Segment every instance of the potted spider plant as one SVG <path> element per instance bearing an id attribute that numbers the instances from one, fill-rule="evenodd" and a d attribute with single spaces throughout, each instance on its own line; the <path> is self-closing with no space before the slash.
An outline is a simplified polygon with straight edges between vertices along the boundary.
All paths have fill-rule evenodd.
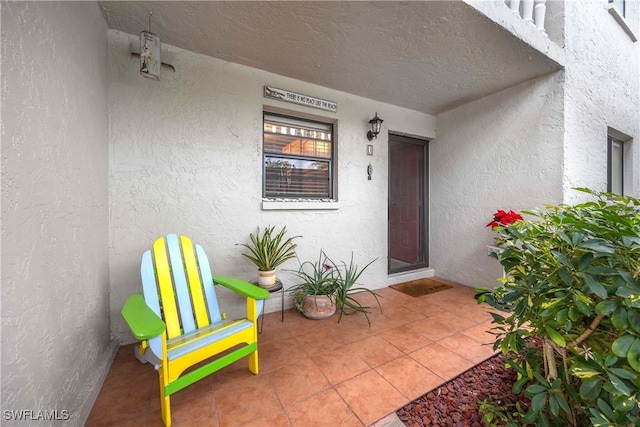
<path id="1" fill-rule="evenodd" d="M 294 298 L 294 307 L 307 318 L 319 320 L 327 318 L 333 315 L 336 311 L 336 288 L 337 284 L 332 266 L 328 264 L 328 259 L 325 254 L 321 250 L 318 260 L 314 263 L 307 261 L 303 262 L 298 270 L 291 270 L 300 279 L 297 284 L 287 290 Z"/>
<path id="2" fill-rule="evenodd" d="M 257 266 L 258 270 L 258 285 L 266 289 L 272 288 L 276 286 L 276 268 L 286 261 L 295 257 L 295 249 L 297 246 L 293 241 L 300 236 L 286 237 L 286 225 L 279 232 L 275 233 L 275 226 L 267 226 L 261 233 L 259 225 L 254 233 L 250 233 L 250 244 L 240 244 L 248 249 L 248 253 L 241 254 Z"/>

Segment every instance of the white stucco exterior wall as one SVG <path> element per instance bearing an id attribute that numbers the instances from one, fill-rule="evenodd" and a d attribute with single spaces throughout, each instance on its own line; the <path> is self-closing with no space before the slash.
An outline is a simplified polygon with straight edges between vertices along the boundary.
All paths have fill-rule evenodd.
<path id="1" fill-rule="evenodd" d="M 526 82 L 437 116 L 437 140 L 430 142 L 430 207 L 431 265 L 439 276 L 471 286 L 495 286 L 502 273 L 498 262 L 487 256 L 487 245 L 493 244 L 493 232 L 485 227 L 497 209 L 514 210 L 530 209 L 562 201 L 563 135 L 563 72 Z"/>
<path id="2" fill-rule="evenodd" d="M 118 313 L 128 295 L 141 291 L 139 264 L 142 253 L 159 237 L 168 233 L 186 234 L 203 246 L 208 255 L 215 274 L 255 280 L 255 267 L 241 256 L 243 249 L 240 245 L 258 225 L 286 225 L 291 235 L 301 235 L 297 252 L 301 260 L 316 260 L 323 248 L 334 261 L 348 260 L 353 251 L 355 261 L 361 265 L 378 258 L 362 277 L 362 283 L 372 289 L 387 285 L 387 133 L 388 129 L 427 138 L 434 138 L 435 120 L 432 116 L 385 104 L 164 45 L 162 54 L 171 59 L 176 72 L 163 68 L 161 82 L 150 81 L 138 75 L 138 60 L 130 56 L 130 43 L 138 43 L 138 37 L 109 30 L 110 87 L 109 92 L 110 142 L 111 294 L 112 327 L 117 340 L 132 341 L 128 331 Z M 299 210 L 277 211 L 262 209 L 262 114 L 264 105 L 338 119 L 337 154 L 339 210 Z M 338 102 L 338 113 L 333 113 L 263 98 L 263 85 L 270 85 Z M 366 156 L 368 122 L 376 111 L 384 120 L 382 132 L 374 142 L 374 157 Z M 244 302 L 223 291 L 219 293 L 221 305 L 233 312 L 244 309 Z M 293 259 L 278 269 L 287 287 L 293 284 L 291 274 L 283 270 L 298 268 Z M 280 295 L 274 295 L 267 306 L 268 311 L 280 310 Z M 366 168 L 370 161 L 374 169 L 373 179 L 368 182 Z"/>
<path id="3" fill-rule="evenodd" d="M 586 197 L 570 188 L 583 186 L 605 191 L 607 179 L 607 128 L 611 127 L 633 138 L 625 147 L 625 193 L 637 197 L 640 190 L 640 147 L 637 141 L 640 123 L 638 43 L 633 41 L 608 11 L 606 1 L 594 0 L 582 2 L 565 2 L 565 71 L 520 85 L 437 116 L 437 138 L 431 145 L 431 265 L 438 275 L 474 286 L 495 284 L 495 278 L 501 276 L 500 266 L 486 255 L 486 244 L 490 244 L 493 236 L 484 226 L 496 209 L 524 209 L 540 207 L 547 203 L 575 202 Z M 626 20 L 637 36 L 640 25 L 639 2 L 627 2 Z"/>
<path id="4" fill-rule="evenodd" d="M 2 269 L 1 319 L 2 323 L 2 410 L 58 410 L 58 418 L 64 418 L 63 409 L 71 418 L 67 421 L 19 421 L 3 419 L 8 425 L 82 425 L 86 419 L 115 352 L 115 346 L 110 339 L 109 310 L 108 231 L 108 175 L 107 46 L 106 27 L 96 2 L 1 2 L 2 43 Z"/>
<path id="5" fill-rule="evenodd" d="M 640 101 L 639 97 L 640 73 L 639 57 L 640 53 L 639 42 L 633 42 L 607 9 L 607 1 L 590 0 L 578 2 L 566 2 L 565 6 L 567 15 L 565 32 L 566 40 L 565 133 L 566 166 L 564 180 L 565 202 L 572 203 L 584 198 L 584 194 L 573 191 L 572 187 L 587 187 L 605 192 L 607 181 L 607 127 L 611 127 L 633 138 L 624 148 L 627 153 L 625 168 L 625 193 L 636 197 L 640 196 Z M 626 19 L 636 36 L 640 36 L 640 2 L 627 1 Z"/>
<path id="6" fill-rule="evenodd" d="M 561 19 L 564 15 L 563 6 L 564 0 L 551 0 L 546 3 L 545 23 L 544 30 L 538 30 L 534 24 L 522 18 L 522 2 L 518 12 L 510 10 L 509 1 L 501 0 L 462 0 L 497 24 L 505 28 L 512 36 L 516 37 L 549 57 L 560 65 L 564 65 L 565 58 L 563 48 L 564 44 L 562 27 L 563 23 Z"/>

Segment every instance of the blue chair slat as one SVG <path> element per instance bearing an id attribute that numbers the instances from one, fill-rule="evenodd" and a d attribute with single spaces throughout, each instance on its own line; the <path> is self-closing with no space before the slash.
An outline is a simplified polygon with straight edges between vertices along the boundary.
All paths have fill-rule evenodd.
<path id="1" fill-rule="evenodd" d="M 214 288 L 213 279 L 208 259 L 202 247 L 196 244 L 195 247 L 202 283 L 204 288 L 204 292 L 209 313 L 210 322 L 215 323 L 222 320 L 221 314 L 215 292 Z"/>
<path id="2" fill-rule="evenodd" d="M 160 307 L 159 300 L 159 296 L 154 269 L 151 250 L 147 250 L 143 255 L 141 265 L 141 274 L 144 298 L 147 305 L 157 315 L 161 318 L 163 318 Z M 149 340 L 149 346 L 154 355 L 160 360 L 162 357 L 162 338 L 160 335 Z"/>
<path id="3" fill-rule="evenodd" d="M 184 334 L 196 330 L 194 315 L 191 303 L 191 298 L 187 283 L 187 279 L 185 273 L 181 246 L 177 234 L 170 234 L 166 236 L 167 249 L 170 261 L 174 287 L 177 299 L 181 324 Z"/>
<path id="4" fill-rule="evenodd" d="M 224 321 L 198 330 L 194 333 L 202 335 L 194 339 L 190 340 L 188 335 L 179 337 L 173 340 L 169 340 L 167 344 L 168 348 L 168 360 L 173 360 L 223 339 L 233 335 L 241 331 L 251 328 L 254 324 L 246 319 L 241 321 Z M 189 340 L 188 343 L 175 348 L 176 340 L 185 340 Z M 225 327 L 227 323 L 232 325 L 228 327 Z"/>

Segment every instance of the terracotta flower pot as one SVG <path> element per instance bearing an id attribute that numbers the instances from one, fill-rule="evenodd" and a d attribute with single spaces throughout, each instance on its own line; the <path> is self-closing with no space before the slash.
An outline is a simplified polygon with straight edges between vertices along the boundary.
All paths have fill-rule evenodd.
<path id="1" fill-rule="evenodd" d="M 330 317 L 336 312 L 336 306 L 333 300 L 329 296 L 323 295 L 305 295 L 303 301 L 303 315 L 308 318 L 316 320 L 323 319 Z"/>

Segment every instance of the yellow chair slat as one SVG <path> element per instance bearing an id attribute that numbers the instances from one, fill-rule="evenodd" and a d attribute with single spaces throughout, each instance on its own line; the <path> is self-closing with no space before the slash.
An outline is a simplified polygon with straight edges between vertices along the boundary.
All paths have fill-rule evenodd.
<path id="1" fill-rule="evenodd" d="M 197 262 L 192 241 L 187 236 L 180 236 L 180 241 L 182 249 L 184 263 L 190 290 L 192 301 L 192 305 L 195 315 L 197 327 L 201 328 L 208 325 L 210 321 L 207 312 Z"/>
<path id="2" fill-rule="evenodd" d="M 176 304 L 172 278 L 167 255 L 165 240 L 162 238 L 156 240 L 153 245 L 153 252 L 156 268 L 156 272 L 162 303 L 164 318 L 167 328 L 168 339 L 181 335 L 180 324 Z"/>
<path id="3" fill-rule="evenodd" d="M 224 321 L 219 324 L 206 326 L 206 327 L 195 331 L 191 333 L 180 336 L 168 341 L 167 346 L 168 351 L 174 350 L 182 346 L 187 345 L 200 340 L 212 334 L 223 331 L 243 322 L 243 318 L 239 320 Z"/>

